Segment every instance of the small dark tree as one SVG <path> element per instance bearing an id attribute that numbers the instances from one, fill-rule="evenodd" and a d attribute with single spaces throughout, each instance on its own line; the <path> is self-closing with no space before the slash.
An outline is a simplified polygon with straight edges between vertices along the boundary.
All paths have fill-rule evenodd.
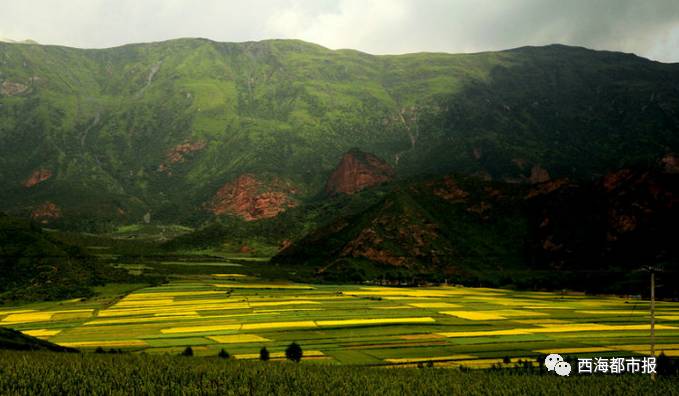
<path id="1" fill-rule="evenodd" d="M 300 362 L 302 358 L 303 354 L 302 347 L 295 342 L 292 342 L 287 348 L 285 352 L 286 358 L 289 360 L 296 362 Z"/>
<path id="2" fill-rule="evenodd" d="M 511 358 L 509 356 L 505 356 L 503 359 L 503 363 L 506 364 L 510 364 L 511 362 Z"/>
<path id="3" fill-rule="evenodd" d="M 100 346 L 96 348 L 95 353 L 101 354 L 105 353 L 104 349 Z"/>
<path id="4" fill-rule="evenodd" d="M 230 354 L 226 351 L 224 349 L 220 349 L 222 350 L 218 353 L 218 357 L 222 358 L 223 359 L 228 359 L 230 358 Z"/>
<path id="5" fill-rule="evenodd" d="M 267 351 L 266 347 L 262 347 L 260 351 L 260 360 L 263 361 L 267 361 L 270 359 L 270 355 L 268 349 Z"/>
<path id="6" fill-rule="evenodd" d="M 185 350 L 182 352 L 182 356 L 185 356 L 190 357 L 194 355 L 192 348 L 189 346 L 187 346 Z"/>

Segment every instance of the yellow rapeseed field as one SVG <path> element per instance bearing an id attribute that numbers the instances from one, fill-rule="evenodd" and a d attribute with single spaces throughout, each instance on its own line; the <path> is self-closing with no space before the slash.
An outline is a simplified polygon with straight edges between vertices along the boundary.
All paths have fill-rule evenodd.
<path id="1" fill-rule="evenodd" d="M 222 325 L 194 326 L 180 327 L 176 327 L 164 329 L 161 329 L 161 333 L 166 334 L 188 333 L 211 332 L 218 331 L 222 331 L 241 330 L 241 324 L 224 324 Z"/>
<path id="2" fill-rule="evenodd" d="M 132 318 L 106 319 L 99 319 L 86 322 L 83 324 L 84 326 L 99 325 L 117 324 L 134 323 L 146 323 L 161 322 L 169 320 L 175 321 L 184 320 L 197 319 L 201 319 L 202 317 L 198 315 L 192 316 L 156 316 L 152 317 Z"/>
<path id="3" fill-rule="evenodd" d="M 225 295 L 224 291 L 179 291 L 177 292 L 141 292 L 133 293 L 125 297 L 126 300 L 133 299 L 141 300 L 146 299 L 161 299 L 171 297 L 180 297 L 187 296 L 191 297 L 195 296 L 214 295 Z"/>
<path id="4" fill-rule="evenodd" d="M 228 335 L 212 336 L 206 337 L 221 344 L 238 343 L 266 342 L 272 341 L 271 340 L 257 335 L 251 334 L 236 334 L 234 335 Z"/>
<path id="5" fill-rule="evenodd" d="M 661 315 L 656 317 L 659 319 L 671 321 L 679 321 L 679 315 Z"/>
<path id="6" fill-rule="evenodd" d="M 519 328 L 503 330 L 473 331 L 475 332 L 446 332 L 436 333 L 448 337 L 479 337 L 486 336 L 509 335 L 534 334 L 543 333 L 560 333 L 590 331 L 616 331 L 639 330 L 646 330 L 650 329 L 650 325 L 611 325 L 588 323 L 574 323 L 572 324 L 538 324 L 542 327 L 526 328 Z M 656 325 L 656 330 L 675 329 L 678 327 L 662 325 Z"/>
<path id="7" fill-rule="evenodd" d="M 242 325 L 242 330 L 278 329 L 297 328 L 312 328 L 317 327 L 315 321 L 292 321 L 290 322 L 281 322 L 259 323 L 250 323 Z"/>
<path id="8" fill-rule="evenodd" d="M 492 311 L 444 311 L 439 313 L 454 316 L 465 319 L 472 320 L 499 320 L 506 319 L 506 317 Z"/>
<path id="9" fill-rule="evenodd" d="M 48 337 L 53 336 L 58 334 L 63 330 L 59 329 L 37 329 L 33 330 L 27 330 L 22 332 L 25 334 L 35 337 Z"/>
<path id="10" fill-rule="evenodd" d="M 316 304 L 320 304 L 319 302 L 307 300 L 293 300 L 289 301 L 276 301 L 256 302 L 252 302 L 248 304 L 252 307 L 267 307 L 271 306 L 294 305 L 303 305 Z"/>
<path id="11" fill-rule="evenodd" d="M 403 324 L 426 323 L 434 323 L 436 319 L 429 317 L 412 317 L 408 318 L 390 318 L 368 319 L 359 319 L 337 320 L 316 321 L 316 324 L 320 326 L 340 326 L 363 325 L 390 324 Z"/>
<path id="12" fill-rule="evenodd" d="M 58 344 L 65 347 L 81 348 L 98 347 L 144 347 L 149 345 L 142 340 L 133 340 L 122 340 L 108 341 L 104 340 L 100 341 L 89 341 L 67 342 L 59 342 Z"/>
<path id="13" fill-rule="evenodd" d="M 40 322 L 45 322 L 50 320 L 54 314 L 53 312 L 29 312 L 27 313 L 18 313 L 9 315 L 0 322 L 0 324 L 4 325 L 15 324 L 27 323 Z"/>
<path id="14" fill-rule="evenodd" d="M 8 310 L 0 311 L 0 316 L 14 314 L 28 313 L 32 312 L 36 312 L 36 310 L 29 309 L 27 310 L 19 309 L 17 310 Z"/>
<path id="15" fill-rule="evenodd" d="M 420 308 L 458 308 L 462 305 L 443 302 L 432 302 L 428 303 L 413 303 L 407 304 L 413 307 Z"/>
<path id="16" fill-rule="evenodd" d="M 135 309 L 109 309 L 99 312 L 99 317 L 130 316 L 138 315 L 155 314 L 160 313 L 164 314 L 176 312 L 186 312 L 187 310 L 200 311 L 208 310 L 213 311 L 218 310 L 249 309 L 248 305 L 243 303 L 233 304 L 217 304 L 197 305 L 177 306 L 179 307 L 171 306 L 160 308 L 156 308 L 152 307 Z"/>
<path id="17" fill-rule="evenodd" d="M 293 308 L 289 309 L 265 309 L 255 310 L 254 312 L 255 314 L 260 313 L 270 313 L 289 312 L 310 311 L 321 311 L 324 309 L 320 308 Z"/>

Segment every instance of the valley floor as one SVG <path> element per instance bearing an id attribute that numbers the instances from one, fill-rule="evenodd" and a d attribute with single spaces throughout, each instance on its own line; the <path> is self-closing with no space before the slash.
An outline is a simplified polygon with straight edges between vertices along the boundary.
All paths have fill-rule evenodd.
<path id="1" fill-rule="evenodd" d="M 487 368 L 508 361 L 510 366 L 523 359 L 535 363 L 538 356 L 556 353 L 573 357 L 637 357 L 649 354 L 649 327 L 648 302 L 642 300 L 554 293 L 454 287 L 406 288 L 348 285 L 315 285 L 264 281 L 246 273 L 240 266 L 213 266 L 211 274 L 175 276 L 170 283 L 154 287 L 139 285 L 117 285 L 102 289 L 100 297 L 0 308 L 0 327 L 9 327 L 60 345 L 91 351 L 99 347 L 137 352 L 177 354 L 190 345 L 197 356 L 215 356 L 223 348 L 238 360 L 257 359 L 260 348 L 266 346 L 274 360 L 283 360 L 283 350 L 294 340 L 304 349 L 303 363 L 415 367 L 419 364 L 447 367 Z M 664 351 L 667 356 L 679 357 L 679 303 L 658 302 L 656 313 L 656 352 Z"/>

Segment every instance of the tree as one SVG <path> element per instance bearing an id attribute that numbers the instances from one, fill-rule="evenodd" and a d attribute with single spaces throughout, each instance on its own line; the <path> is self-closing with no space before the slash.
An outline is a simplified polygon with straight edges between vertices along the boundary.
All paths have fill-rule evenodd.
<path id="1" fill-rule="evenodd" d="M 228 352 L 223 349 L 220 349 L 222 350 L 218 353 L 218 357 L 225 359 L 229 359 L 230 358 L 230 354 Z"/>
<path id="2" fill-rule="evenodd" d="M 265 348 L 267 347 L 262 347 L 260 351 L 260 360 L 263 361 L 268 361 L 270 357 L 269 351 Z"/>
<path id="3" fill-rule="evenodd" d="M 100 346 L 95 350 L 95 353 L 101 354 L 105 353 L 104 349 Z"/>
<path id="4" fill-rule="evenodd" d="M 182 352 L 182 356 L 186 356 L 189 357 L 193 356 L 193 351 L 191 347 L 189 346 Z"/>
<path id="5" fill-rule="evenodd" d="M 285 352 L 286 358 L 289 360 L 296 362 L 300 362 L 302 358 L 303 354 L 302 347 L 295 342 L 292 342 L 287 348 Z"/>

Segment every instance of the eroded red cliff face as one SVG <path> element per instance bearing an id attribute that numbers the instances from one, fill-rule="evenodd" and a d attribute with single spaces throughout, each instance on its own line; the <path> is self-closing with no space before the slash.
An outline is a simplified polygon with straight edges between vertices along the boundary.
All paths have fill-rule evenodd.
<path id="1" fill-rule="evenodd" d="M 62 217 L 61 209 L 55 204 L 52 202 L 48 201 L 41 204 L 37 207 L 31 212 L 31 218 L 43 224 L 47 224 L 50 220 L 54 220 L 58 219 Z"/>
<path id="2" fill-rule="evenodd" d="M 30 188 L 47 180 L 52 177 L 53 174 L 51 170 L 43 168 L 41 168 L 34 171 L 22 184 L 25 188 Z"/>
<path id="3" fill-rule="evenodd" d="M 663 166 L 665 172 L 673 174 L 679 174 L 679 156 L 672 154 L 667 154 L 661 159 L 661 163 Z"/>
<path id="4" fill-rule="evenodd" d="M 232 181 L 227 183 L 219 189 L 211 201 L 207 204 L 207 208 L 215 215 L 222 215 L 227 214 L 239 216 L 248 221 L 274 217 L 297 204 L 296 200 L 290 196 L 297 192 L 293 186 L 280 180 L 275 180 L 267 184 L 257 179 L 253 175 L 245 174 Z"/>
<path id="5" fill-rule="evenodd" d="M 326 184 L 325 189 L 325 193 L 329 195 L 346 194 L 353 194 L 367 188 L 392 180 L 394 176 L 394 169 L 387 163 L 373 154 L 365 153 L 357 149 L 352 149 L 343 156 L 340 162 L 331 175 Z"/>
<path id="6" fill-rule="evenodd" d="M 178 145 L 167 151 L 165 156 L 166 160 L 159 166 L 158 170 L 167 174 L 172 175 L 171 169 L 172 165 L 185 162 L 193 153 L 203 150 L 207 144 L 204 140 L 200 140 L 198 141 L 188 141 Z"/>

